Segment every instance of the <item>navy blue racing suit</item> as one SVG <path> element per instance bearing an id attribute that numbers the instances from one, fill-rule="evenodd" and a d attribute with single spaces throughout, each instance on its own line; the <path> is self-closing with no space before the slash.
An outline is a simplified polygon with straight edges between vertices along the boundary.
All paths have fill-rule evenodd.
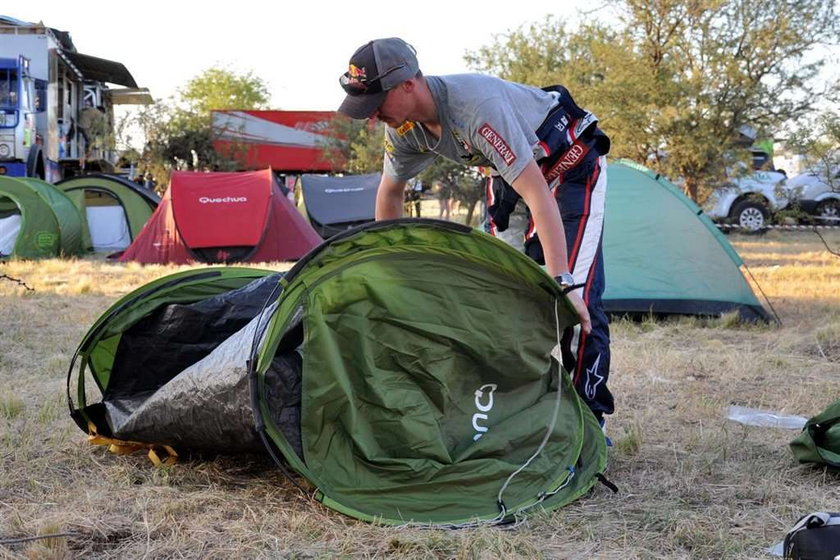
<path id="1" fill-rule="evenodd" d="M 591 333 L 585 333 L 577 326 L 565 329 L 561 342 L 564 368 L 569 372 L 579 394 L 599 419 L 614 411 L 614 399 L 607 386 L 610 365 L 609 322 L 602 304 L 605 280 L 602 245 L 606 183 L 606 155 L 609 150 L 610 140 L 597 126 L 597 119 L 590 113 L 577 106 L 566 88 L 558 85 L 543 89 L 560 93 L 560 103 L 551 111 L 537 131 L 543 155 L 537 161 L 557 202 L 564 226 L 570 270 L 577 284 L 583 284 L 581 296 L 588 309 L 592 324 Z M 488 216 L 487 229 L 492 235 L 507 229 L 510 217 L 520 197 L 500 175 L 488 178 L 487 189 Z M 524 252 L 538 263 L 545 264 L 542 247 L 529 213 L 524 234 Z"/>

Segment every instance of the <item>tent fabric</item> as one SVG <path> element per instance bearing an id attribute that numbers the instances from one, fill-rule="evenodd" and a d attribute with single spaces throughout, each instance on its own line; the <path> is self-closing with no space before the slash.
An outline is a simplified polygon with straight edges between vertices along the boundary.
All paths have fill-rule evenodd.
<path id="1" fill-rule="evenodd" d="M 146 263 L 226 262 L 266 262 L 298 259 L 320 242 L 318 235 L 281 192 L 270 169 L 260 171 L 237 173 L 214 173 L 174 172 L 160 205 L 143 230 L 119 260 Z"/>
<path id="2" fill-rule="evenodd" d="M 726 239 L 698 206 L 685 196 L 679 188 L 651 170 L 629 161 L 619 160 L 610 163 L 608 169 L 609 183 L 603 244 L 606 284 L 603 300 L 605 309 L 612 314 L 688 314 L 713 316 L 728 312 L 738 312 L 742 319 L 752 321 L 767 321 L 771 318 L 759 302 L 740 269 L 744 263 Z"/>
<path id="3" fill-rule="evenodd" d="M 595 417 L 582 405 L 557 359 L 551 358 L 558 331 L 574 321 L 574 313 L 555 282 L 527 257 L 486 234 L 445 222 L 426 220 L 401 220 L 373 224 L 333 237 L 284 276 L 282 297 L 265 327 L 266 333 L 255 357 L 257 390 L 254 404 L 260 411 L 265 435 L 293 468 L 317 486 L 319 499 L 330 507 L 359 518 L 387 523 L 458 524 L 502 519 L 519 510 L 558 507 L 578 497 L 594 484 L 594 475 L 604 468 L 604 439 Z M 302 356 L 300 430 L 302 453 L 296 453 L 287 433 L 273 421 L 278 412 L 271 403 L 267 372 L 276 359 L 294 351 Z"/>
<path id="4" fill-rule="evenodd" d="M 106 252 L 123 250 L 131 244 L 131 233 L 122 206 L 89 206 L 85 208 L 91 246 L 94 252 Z"/>
<path id="5" fill-rule="evenodd" d="M 257 182 L 251 174 L 238 173 L 214 174 L 212 180 L 202 173 L 192 174 L 179 174 L 176 178 L 179 187 L 172 191 L 172 208 L 180 234 L 187 246 L 197 248 L 228 246 L 256 246 L 262 238 L 270 208 L 270 200 L 275 183 L 270 177 L 263 177 Z M 265 175 L 271 172 L 261 172 Z"/>
<path id="6" fill-rule="evenodd" d="M 58 182 L 55 186 L 63 191 L 77 207 L 83 218 L 82 231 L 82 245 L 86 250 L 97 251 L 112 251 L 125 249 L 139 233 L 161 200 L 155 193 L 133 182 L 118 176 L 103 174 L 90 174 L 66 179 Z M 120 211 L 87 212 L 88 208 L 100 208 L 111 207 L 120 209 Z M 117 231 L 121 231 L 127 225 L 129 235 L 128 239 L 115 235 Z"/>
<path id="7" fill-rule="evenodd" d="M 37 192 L 39 196 L 49 204 L 57 219 L 60 236 L 60 252 L 64 255 L 79 255 L 82 251 L 82 244 L 83 222 L 78 210 L 72 201 L 63 191 L 48 183 L 36 178 L 18 178 Z"/>
<path id="8" fill-rule="evenodd" d="M 585 494 L 605 467 L 606 447 L 598 422 L 578 397 L 555 355 L 558 332 L 577 318 L 555 282 L 530 259 L 484 233 L 441 221 L 401 220 L 373 224 L 338 235 L 312 251 L 283 276 L 232 267 L 188 271 L 157 280 L 118 301 L 90 328 L 71 364 L 68 387 L 74 419 L 86 432 L 91 421 L 101 433 L 157 443 L 212 449 L 214 438 L 230 449 L 251 446 L 258 436 L 272 452 L 317 487 L 316 497 L 331 508 L 360 519 L 382 523 L 457 526 L 505 521 L 531 512 L 559 507 Z M 246 415 L 242 400 L 249 398 L 253 413 Z M 205 407 L 210 416 L 191 414 Z"/>
<path id="9" fill-rule="evenodd" d="M 305 174 L 300 177 L 301 199 L 302 208 L 315 229 L 324 239 L 348 229 L 374 220 L 376 193 L 382 173 L 371 174 L 336 177 L 323 175 Z"/>
<path id="10" fill-rule="evenodd" d="M 0 254 L 4 258 L 48 258 L 63 255 L 74 255 L 80 252 L 81 219 L 74 206 L 61 191 L 56 190 L 52 185 L 36 179 L 23 179 L 7 177 L 0 177 L 0 217 L 3 221 L 2 232 L 4 249 Z"/>
<path id="11" fill-rule="evenodd" d="M 248 354 L 256 326 L 255 319 L 282 274 L 273 274 L 255 280 L 240 288 L 192 303 L 173 303 L 159 309 L 141 320 L 122 335 L 104 396 L 109 428 L 114 436 L 128 440 L 155 441 L 167 440 L 171 444 L 192 448 L 237 451 L 256 451 L 264 448 L 253 427 L 247 369 L 241 358 Z M 161 348 L 153 353 L 149 348 Z"/>
<path id="12" fill-rule="evenodd" d="M 258 293 L 257 301 L 249 305 L 235 295 L 239 289 L 274 273 L 267 270 L 238 267 L 207 267 L 177 273 L 158 279 L 124 296 L 101 315 L 82 340 L 72 361 L 68 379 L 68 395 L 74 420 L 86 432 L 90 421 L 96 425 L 101 435 L 114 436 L 104 402 L 89 404 L 91 400 L 115 399 L 124 403 L 111 408 L 123 410 L 123 416 L 129 416 L 131 398 L 141 404 L 152 390 L 157 389 L 190 365 L 207 357 L 220 342 L 246 325 L 262 307 L 266 294 L 259 298 L 258 287 L 251 287 L 245 292 Z M 75 393 L 71 393 L 71 374 L 78 359 L 82 364 Z M 85 382 L 89 371 L 94 385 Z M 125 423 L 117 417 L 116 423 Z"/>
<path id="13" fill-rule="evenodd" d="M 15 214 L 0 219 L 0 256 L 12 254 L 15 248 L 15 243 L 19 234 L 21 226 L 21 215 Z M 2 200 L 0 200 L 0 205 L 2 205 Z"/>

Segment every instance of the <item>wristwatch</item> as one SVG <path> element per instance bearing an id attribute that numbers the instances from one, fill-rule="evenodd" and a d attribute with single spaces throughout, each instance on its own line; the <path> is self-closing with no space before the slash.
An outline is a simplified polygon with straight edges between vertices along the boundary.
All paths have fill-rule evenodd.
<path id="1" fill-rule="evenodd" d="M 572 287 L 575 283 L 574 276 L 569 272 L 567 272 L 554 277 L 555 281 L 559 284 L 561 288 L 568 288 Z"/>

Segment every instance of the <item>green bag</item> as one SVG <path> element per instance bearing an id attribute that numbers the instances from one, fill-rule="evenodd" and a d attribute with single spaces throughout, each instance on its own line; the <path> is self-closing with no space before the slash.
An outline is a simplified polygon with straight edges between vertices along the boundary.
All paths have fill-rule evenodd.
<path id="1" fill-rule="evenodd" d="M 840 470 L 840 400 L 837 400 L 826 408 L 822 413 L 808 420 L 801 434 L 789 443 L 793 453 L 800 463 L 811 463 L 824 464 Z"/>

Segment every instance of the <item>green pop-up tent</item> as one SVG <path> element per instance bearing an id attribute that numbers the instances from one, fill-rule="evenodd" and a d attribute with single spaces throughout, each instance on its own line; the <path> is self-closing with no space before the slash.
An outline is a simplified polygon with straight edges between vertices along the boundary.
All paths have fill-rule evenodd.
<path id="1" fill-rule="evenodd" d="M 22 178 L 0 177 L 0 258 L 8 257 L 21 258 L 39 258 L 76 255 L 81 252 L 82 223 L 79 213 L 69 198 L 53 186 L 37 178 Z"/>
<path id="2" fill-rule="evenodd" d="M 698 206 L 685 196 L 679 188 L 660 175 L 642 166 L 626 160 L 618 160 L 609 164 L 603 243 L 606 288 L 603 297 L 605 309 L 612 314 L 659 314 L 718 315 L 736 310 L 742 319 L 768 321 L 770 317 L 759 302 L 742 272 L 743 261 L 726 239 Z"/>
<path id="3" fill-rule="evenodd" d="M 606 446 L 597 420 L 581 402 L 555 356 L 560 331 L 575 321 L 573 310 L 556 283 L 528 258 L 488 235 L 455 224 L 426 220 L 380 222 L 338 235 L 317 247 L 283 276 L 247 269 L 199 269 L 160 279 L 121 299 L 96 322 L 80 345 L 68 378 L 72 415 L 82 429 L 118 439 L 215 450 L 256 449 L 262 441 L 277 460 L 288 465 L 316 488 L 315 496 L 326 505 L 356 518 L 390 524 L 458 525 L 504 521 L 532 511 L 560 507 L 585 493 L 605 468 Z"/>
<path id="4" fill-rule="evenodd" d="M 135 239 L 159 204 L 160 198 L 157 194 L 133 182 L 118 176 L 103 174 L 91 174 L 64 179 L 56 184 L 75 204 L 82 216 L 83 234 L 83 245 L 86 250 L 101 252 L 117 251 L 125 249 Z"/>

